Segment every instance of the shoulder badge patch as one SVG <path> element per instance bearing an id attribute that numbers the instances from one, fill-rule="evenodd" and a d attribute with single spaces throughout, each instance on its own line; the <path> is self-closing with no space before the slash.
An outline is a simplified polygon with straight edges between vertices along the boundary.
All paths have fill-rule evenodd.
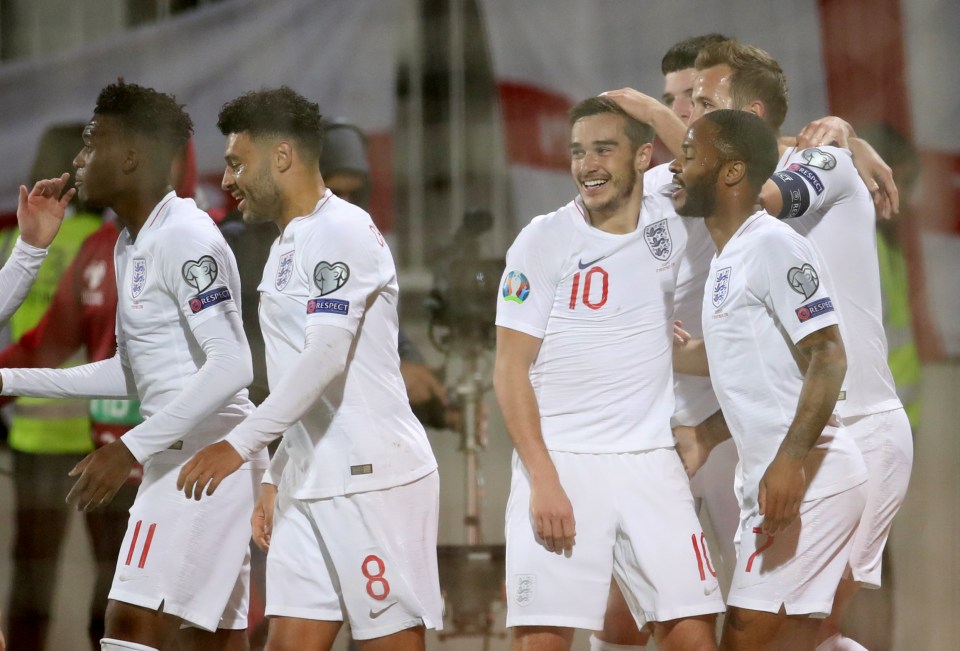
<path id="1" fill-rule="evenodd" d="M 522 304 L 530 294 L 530 284 L 527 278 L 522 272 L 516 271 L 510 271 L 506 276 L 503 282 L 502 289 L 502 296 L 504 300 Z"/>
<path id="2" fill-rule="evenodd" d="M 218 276 L 218 266 L 215 260 L 211 256 L 205 255 L 196 261 L 190 260 L 184 263 L 182 267 L 182 274 L 185 281 L 199 293 L 203 292 L 207 289 L 214 283 Z"/>
<path id="3" fill-rule="evenodd" d="M 131 295 L 133 298 L 137 298 L 142 292 L 145 286 L 146 278 L 146 263 L 145 258 L 135 258 L 132 262 L 132 272 Z"/>
<path id="4" fill-rule="evenodd" d="M 801 155 L 809 166 L 819 168 L 825 170 L 830 170 L 834 168 L 837 162 L 835 157 L 831 154 L 816 148 L 804 150 Z"/>
<path id="5" fill-rule="evenodd" d="M 316 265 L 314 272 L 314 281 L 317 288 L 322 296 L 332 293 L 345 285 L 349 278 L 350 274 L 349 266 L 342 262 L 331 263 L 322 261 Z"/>
<path id="6" fill-rule="evenodd" d="M 802 306 L 794 311 L 801 323 L 821 315 L 835 311 L 831 299 L 826 297 Z"/>
<path id="7" fill-rule="evenodd" d="M 793 267 L 788 270 L 788 281 L 792 289 L 803 296 L 807 299 L 814 295 L 819 287 L 819 278 L 815 269 L 808 263 L 804 263 L 801 268 Z"/>

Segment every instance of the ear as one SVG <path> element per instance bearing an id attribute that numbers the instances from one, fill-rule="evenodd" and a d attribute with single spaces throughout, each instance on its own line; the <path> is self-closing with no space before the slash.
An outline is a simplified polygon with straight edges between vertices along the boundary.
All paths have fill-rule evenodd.
<path id="1" fill-rule="evenodd" d="M 758 99 L 753 101 L 744 109 L 756 115 L 762 119 L 765 119 L 766 113 L 766 108 L 764 104 L 761 100 Z"/>
<path id="2" fill-rule="evenodd" d="M 652 143 L 647 143 L 638 147 L 635 157 L 635 167 L 638 173 L 644 173 L 649 167 L 651 162 L 653 149 Z"/>
<path id="3" fill-rule="evenodd" d="M 746 166 L 743 161 L 735 160 L 724 163 L 720 176 L 726 186 L 731 187 L 736 185 L 746 180 Z"/>
<path id="4" fill-rule="evenodd" d="M 140 156 L 140 152 L 135 148 L 130 148 L 125 151 L 123 160 L 121 164 L 121 170 L 123 174 L 132 174 L 139 168 L 142 162 Z"/>
<path id="5" fill-rule="evenodd" d="M 293 149 L 290 143 L 286 141 L 280 141 L 274 148 L 273 153 L 274 163 L 277 170 L 282 173 L 286 172 L 292 165 L 294 157 L 293 153 Z"/>

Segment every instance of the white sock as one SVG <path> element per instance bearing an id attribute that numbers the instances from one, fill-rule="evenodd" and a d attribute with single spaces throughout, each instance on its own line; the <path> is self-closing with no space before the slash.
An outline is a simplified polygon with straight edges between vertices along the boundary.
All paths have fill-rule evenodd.
<path id="1" fill-rule="evenodd" d="M 103 638 L 100 642 L 101 651 L 160 651 L 153 647 L 149 647 L 138 643 L 115 639 Z"/>
<path id="2" fill-rule="evenodd" d="M 844 637 L 840 633 L 836 633 L 822 642 L 821 644 L 816 647 L 816 651 L 869 651 L 853 639 Z"/>
<path id="3" fill-rule="evenodd" d="M 628 645 L 621 645 L 603 641 L 599 639 L 593 634 L 590 635 L 590 651 L 640 651 L 646 647 L 644 646 Z"/>

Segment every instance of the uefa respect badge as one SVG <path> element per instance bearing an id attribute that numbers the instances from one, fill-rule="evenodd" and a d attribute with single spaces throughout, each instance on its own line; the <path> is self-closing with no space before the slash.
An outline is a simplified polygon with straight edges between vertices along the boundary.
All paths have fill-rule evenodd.
<path id="1" fill-rule="evenodd" d="M 505 278 L 502 287 L 502 296 L 505 301 L 510 301 L 522 304 L 530 294 L 530 283 L 524 274 L 518 271 L 510 271 Z"/>

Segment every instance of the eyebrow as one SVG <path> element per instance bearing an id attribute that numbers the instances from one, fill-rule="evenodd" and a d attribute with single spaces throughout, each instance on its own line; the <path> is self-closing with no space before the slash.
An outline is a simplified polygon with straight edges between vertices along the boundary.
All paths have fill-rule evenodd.
<path id="1" fill-rule="evenodd" d="M 618 145 L 618 140 L 595 140 L 590 143 L 593 147 L 606 145 L 610 146 L 614 146 Z M 577 147 L 582 147 L 581 143 L 577 142 L 570 142 L 570 149 Z"/>

